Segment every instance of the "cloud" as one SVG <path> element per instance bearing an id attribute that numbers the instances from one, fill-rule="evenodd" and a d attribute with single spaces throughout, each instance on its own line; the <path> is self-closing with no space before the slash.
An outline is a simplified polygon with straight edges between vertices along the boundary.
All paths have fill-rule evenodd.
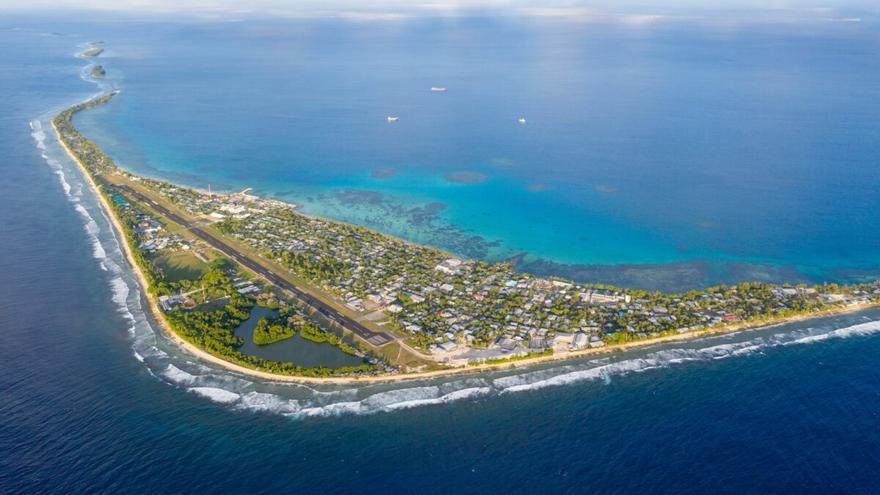
<path id="1" fill-rule="evenodd" d="M 867 12 L 876 12 L 875 0 L 835 0 L 832 6 L 818 6 L 811 0 L 666 0 L 417 0 L 295 0 L 87 0 L 0 0 L 0 11 L 53 10 L 95 10 L 99 11 L 168 14 L 185 13 L 211 17 L 237 16 L 318 17 L 338 18 L 360 22 L 396 22 L 422 16 L 501 15 L 531 18 L 556 18 L 579 22 L 612 21 L 635 27 L 659 22 L 710 17 L 748 19 L 830 20 L 856 22 Z"/>

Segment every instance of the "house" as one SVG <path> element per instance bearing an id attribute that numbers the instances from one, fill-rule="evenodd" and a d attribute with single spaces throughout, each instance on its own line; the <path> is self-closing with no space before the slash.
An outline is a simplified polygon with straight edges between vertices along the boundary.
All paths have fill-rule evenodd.
<path id="1" fill-rule="evenodd" d="M 448 275 L 451 275 L 455 273 L 455 271 L 446 266 L 442 264 L 438 264 L 434 269 Z"/>
<path id="2" fill-rule="evenodd" d="M 438 347 L 442 350 L 446 352 L 454 351 L 457 347 L 457 343 L 450 341 L 438 345 Z"/>
<path id="3" fill-rule="evenodd" d="M 529 348 L 533 350 L 544 350 L 546 341 L 544 337 L 536 335 L 531 337 L 529 341 Z"/>
<path id="4" fill-rule="evenodd" d="M 159 304 L 162 309 L 167 312 L 173 310 L 184 303 L 184 296 L 179 295 L 175 295 L 171 296 L 164 295 L 159 297 Z"/>
<path id="5" fill-rule="evenodd" d="M 553 347 L 560 347 L 569 346 L 572 344 L 574 336 L 572 333 L 564 332 L 557 332 L 553 339 L 552 343 Z"/>

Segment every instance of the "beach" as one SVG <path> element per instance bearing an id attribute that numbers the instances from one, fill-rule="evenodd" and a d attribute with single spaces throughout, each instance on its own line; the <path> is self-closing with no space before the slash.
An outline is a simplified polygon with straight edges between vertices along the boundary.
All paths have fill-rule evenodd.
<path id="1" fill-rule="evenodd" d="M 148 290 L 148 281 L 134 260 L 132 249 L 125 237 L 116 215 L 85 166 L 62 140 L 58 139 L 65 152 L 76 164 L 98 198 L 106 214 L 111 220 L 130 267 L 137 276 L 143 297 L 146 301 L 152 319 L 173 342 L 194 356 L 204 361 L 221 366 L 231 371 L 266 380 L 310 384 L 331 384 L 386 383 L 419 380 L 472 374 L 533 366 L 539 364 L 585 358 L 627 351 L 661 344 L 699 339 L 704 337 L 755 329 L 766 328 L 771 326 L 867 309 L 878 304 L 862 304 L 828 308 L 821 311 L 789 317 L 731 323 L 715 327 L 626 343 L 532 357 L 494 364 L 474 364 L 463 367 L 412 373 L 385 374 L 373 376 L 331 377 L 321 378 L 275 374 L 262 371 L 235 364 L 213 355 L 181 338 L 168 323 L 158 305 L 158 300 Z M 53 121 L 53 129 L 58 137 L 58 132 Z"/>
<path id="2" fill-rule="evenodd" d="M 871 495 L 879 491 L 880 308 L 751 329 L 589 353 L 574 359 L 510 364 L 506 369 L 462 368 L 457 375 L 400 381 L 294 382 L 231 369 L 185 346 L 163 328 L 131 261 L 117 229 L 132 230 L 121 211 L 117 227 L 79 168 L 53 136 L 51 116 L 99 91 L 74 55 L 90 40 L 106 40 L 104 90 L 123 89 L 122 98 L 76 117 L 77 128 L 128 171 L 177 184 L 234 192 L 250 186 L 258 196 L 301 204 L 305 214 L 357 223 L 396 214 L 375 230 L 408 233 L 402 218 L 461 225 L 467 232 L 557 262 L 596 243 L 621 263 L 651 262 L 657 247 L 590 221 L 578 204 L 651 234 L 650 215 L 670 220 L 661 227 L 691 229 L 689 209 L 702 237 L 737 260 L 759 251 L 778 255 L 765 264 L 811 266 L 810 258 L 861 283 L 873 272 L 845 272 L 848 260 L 868 270 L 877 252 L 877 66 L 869 63 L 878 24 L 863 11 L 864 22 L 740 23 L 719 33 L 709 21 L 622 24 L 492 18 L 457 24 L 442 20 L 249 19 L 241 12 L 232 23 L 177 15 L 116 17 L 111 13 L 7 15 L 0 33 L 5 96 L 0 137 L 5 166 L 0 181 L 0 334 L 0 486 L 8 493 L 325 493 L 719 493 L 839 493 Z M 486 183 L 450 183 L 444 175 L 467 169 L 487 174 Z M 678 232 L 663 240 L 694 257 L 695 237 Z M 545 219 L 524 243 L 507 231 Z M 608 265 L 607 283 L 627 288 L 618 268 Z M 407 240 L 433 245 L 424 223 Z M 706 280 L 682 267 L 676 285 Z M 786 272 L 768 271 L 756 279 L 794 281 Z M 398 198 L 427 182 L 427 197 Z M 579 204 L 553 202 L 579 190 Z M 339 190 L 378 191 L 381 195 L 335 194 Z M 110 207 L 120 211 L 117 194 L 106 195 Z M 444 95 L 430 94 L 432 84 L 450 88 Z M 384 116 L 400 114 L 400 121 L 390 126 Z M 266 313 L 254 308 L 249 325 Z M 807 287 L 831 272 L 819 270 Z"/>

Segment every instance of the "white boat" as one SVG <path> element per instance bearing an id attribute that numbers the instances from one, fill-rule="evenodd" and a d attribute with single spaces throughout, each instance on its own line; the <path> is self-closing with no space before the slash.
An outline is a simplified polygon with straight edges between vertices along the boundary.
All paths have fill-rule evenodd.
<path id="1" fill-rule="evenodd" d="M 447 88 L 443 87 L 439 87 L 433 86 L 435 87 L 431 87 L 431 92 L 446 92 L 447 90 Z"/>
<path id="2" fill-rule="evenodd" d="M 399 119 L 399 117 L 395 116 L 387 116 L 387 121 L 390 123 L 397 122 Z"/>
<path id="3" fill-rule="evenodd" d="M 518 123 L 522 125 L 525 125 L 526 123 L 526 119 L 523 117 L 521 117 L 518 119 Z"/>

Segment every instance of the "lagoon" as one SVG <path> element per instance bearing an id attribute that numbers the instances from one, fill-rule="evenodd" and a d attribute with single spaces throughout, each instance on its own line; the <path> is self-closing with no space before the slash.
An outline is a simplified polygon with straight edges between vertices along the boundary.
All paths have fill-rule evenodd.
<path id="1" fill-rule="evenodd" d="M 277 316 L 277 312 L 266 308 L 253 307 L 250 318 L 242 323 L 233 333 L 244 341 L 240 349 L 243 353 L 278 362 L 291 362 L 304 368 L 319 367 L 337 368 L 347 366 L 357 366 L 363 364 L 363 359 L 344 353 L 336 347 L 325 343 L 316 343 L 302 338 L 299 332 L 293 337 L 267 345 L 256 345 L 253 341 L 253 331 L 261 318 L 269 318 Z"/>
<path id="2" fill-rule="evenodd" d="M 0 185 L 7 203 L 0 210 L 0 385 L 0 482 L 13 493 L 136 492 L 371 493 L 419 490 L 427 494 L 475 491 L 517 493 L 551 492 L 786 493 L 876 493 L 880 487 L 880 456 L 876 412 L 880 408 L 877 309 L 653 351 L 669 366 L 632 372 L 591 373 L 595 380 L 570 380 L 594 364 L 566 363 L 500 375 L 414 384 L 315 388 L 259 382 L 198 363 L 154 330 L 143 313 L 138 288 L 94 199 L 49 135 L 42 142 L 27 123 L 85 98 L 95 89 L 77 78 L 81 63 L 71 58 L 81 40 L 102 38 L 129 39 L 126 57 L 139 58 L 136 40 L 154 40 L 175 31 L 183 41 L 196 29 L 179 21 L 132 19 L 121 28 L 67 17 L 52 22 L 10 18 L 7 24 L 22 30 L 0 30 L 6 57 L 0 57 L 0 84 L 8 98 L 0 99 L 0 147 L 5 151 Z M 845 199 L 838 206 L 858 206 L 867 196 L 856 186 L 852 203 Z M 465 394 L 524 385 L 532 390 Z M 861 249 L 868 250 L 873 231 L 866 227 Z M 873 184 L 858 168 L 851 176 Z M 853 332 L 858 325 L 873 325 L 874 331 Z M 854 230 L 850 220 L 843 220 L 839 230 Z M 625 357 L 637 363 L 649 356 L 634 354 Z M 156 55 L 174 53 L 159 43 Z M 843 55 L 857 48 L 841 42 Z M 316 417 L 304 417 L 304 407 L 311 407 Z M 813 231 L 808 218 L 801 235 Z M 228 151 L 233 142 L 214 142 Z M 825 171 L 849 177 L 849 170 Z M 138 163 L 135 154 L 120 163 Z M 767 46 L 773 37 L 753 41 Z M 535 112 L 526 113 L 532 127 Z"/>
<path id="3" fill-rule="evenodd" d="M 356 223 L 469 257 L 500 261 L 516 256 L 523 270 L 625 286 L 674 290 L 747 280 L 783 282 L 862 281 L 880 274 L 880 217 L 875 215 L 880 179 L 875 167 L 880 147 L 876 115 L 880 114 L 880 66 L 873 64 L 875 31 L 869 24 L 852 23 L 780 26 L 744 25 L 733 31 L 687 24 L 581 25 L 557 21 L 472 19 L 458 24 L 421 19 L 393 24 L 297 21 L 162 27 L 153 32 L 105 32 L 108 75 L 125 90 L 125 97 L 78 119 L 77 125 L 122 165 L 135 172 L 215 190 L 248 188 L 301 205 L 305 212 Z M 384 118 L 390 114 L 401 116 L 393 125 Z M 439 83 L 449 91 L 430 92 Z"/>

